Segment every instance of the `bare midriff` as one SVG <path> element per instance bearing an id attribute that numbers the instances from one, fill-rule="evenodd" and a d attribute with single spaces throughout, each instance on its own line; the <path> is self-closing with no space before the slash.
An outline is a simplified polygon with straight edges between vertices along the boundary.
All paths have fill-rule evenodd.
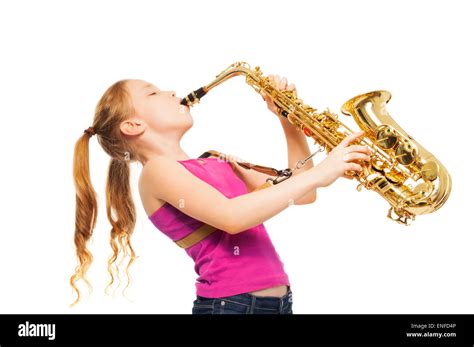
<path id="1" fill-rule="evenodd" d="M 287 292 L 288 289 L 286 285 L 282 285 L 278 286 L 267 288 L 260 290 L 247 293 L 250 294 L 257 296 L 265 296 L 280 297 L 284 296 Z"/>

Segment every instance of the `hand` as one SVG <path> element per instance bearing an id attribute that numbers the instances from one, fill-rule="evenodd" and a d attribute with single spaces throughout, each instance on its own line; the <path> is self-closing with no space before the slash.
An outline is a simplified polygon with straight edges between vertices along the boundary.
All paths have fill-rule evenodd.
<path id="1" fill-rule="evenodd" d="M 290 90 L 296 90 L 294 83 L 288 84 L 286 77 L 282 77 L 281 79 L 279 75 L 269 75 L 268 77 L 270 81 L 277 89 L 281 91 Z M 270 96 L 268 95 L 263 91 L 259 92 L 265 101 L 266 101 L 268 109 L 275 114 L 282 117 L 279 112 L 279 109 L 272 100 Z"/>
<path id="2" fill-rule="evenodd" d="M 354 140 L 362 136 L 365 132 L 361 131 L 356 133 L 351 134 L 341 141 L 341 143 L 332 150 L 325 159 L 312 169 L 316 173 L 317 179 L 320 184 L 319 187 L 325 187 L 331 184 L 340 177 L 351 178 L 353 177 L 348 175 L 347 176 L 346 171 L 354 171 L 359 172 L 362 170 L 362 166 L 354 161 L 361 160 L 369 162 L 371 150 L 367 146 L 355 145 L 348 145 Z"/>

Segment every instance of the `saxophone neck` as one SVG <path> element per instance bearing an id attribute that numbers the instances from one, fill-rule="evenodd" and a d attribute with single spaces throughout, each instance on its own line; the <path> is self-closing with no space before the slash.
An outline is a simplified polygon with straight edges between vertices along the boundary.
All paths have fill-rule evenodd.
<path id="1" fill-rule="evenodd" d="M 210 90 L 219 85 L 225 81 L 231 78 L 239 75 L 243 75 L 248 76 L 252 74 L 249 64 L 245 62 L 238 62 L 231 65 L 220 73 L 216 77 L 212 82 L 192 92 L 185 97 L 181 102 L 181 104 L 190 107 L 199 102 L 201 98 L 207 94 Z"/>

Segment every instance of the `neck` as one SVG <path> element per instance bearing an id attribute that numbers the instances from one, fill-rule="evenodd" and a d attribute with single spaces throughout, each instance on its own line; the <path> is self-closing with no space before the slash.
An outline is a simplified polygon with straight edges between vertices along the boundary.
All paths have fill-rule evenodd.
<path id="1" fill-rule="evenodd" d="M 179 140 L 171 140 L 158 139 L 149 142 L 147 145 L 140 145 L 140 161 L 143 166 L 151 159 L 158 156 L 164 156 L 171 159 L 176 160 L 185 160 L 190 159 L 189 155 L 182 149 Z"/>

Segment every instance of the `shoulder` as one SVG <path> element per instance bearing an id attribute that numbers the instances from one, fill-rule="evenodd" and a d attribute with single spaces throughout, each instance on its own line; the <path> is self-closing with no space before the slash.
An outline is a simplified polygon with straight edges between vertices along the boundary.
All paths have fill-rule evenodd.
<path id="1" fill-rule="evenodd" d="M 149 159 L 143 167 L 142 172 L 144 174 L 146 174 L 155 169 L 159 167 L 162 167 L 166 168 L 171 167 L 175 164 L 178 164 L 178 162 L 167 157 L 163 156 L 154 156 L 153 158 Z"/>
<path id="2" fill-rule="evenodd" d="M 156 156 L 147 161 L 143 167 L 140 176 L 140 181 L 145 180 L 151 176 L 154 176 L 159 173 L 168 171 L 178 164 L 177 162 L 166 157 L 162 156 Z"/>
<path id="3" fill-rule="evenodd" d="M 162 156 L 156 156 L 147 161 L 143 167 L 140 174 L 139 179 L 139 188 L 141 192 L 144 191 L 152 192 L 159 188 L 156 183 L 160 182 L 166 184 L 170 180 L 169 177 L 177 177 L 174 175 L 179 174 L 180 164 L 176 161 L 166 157 Z"/>

